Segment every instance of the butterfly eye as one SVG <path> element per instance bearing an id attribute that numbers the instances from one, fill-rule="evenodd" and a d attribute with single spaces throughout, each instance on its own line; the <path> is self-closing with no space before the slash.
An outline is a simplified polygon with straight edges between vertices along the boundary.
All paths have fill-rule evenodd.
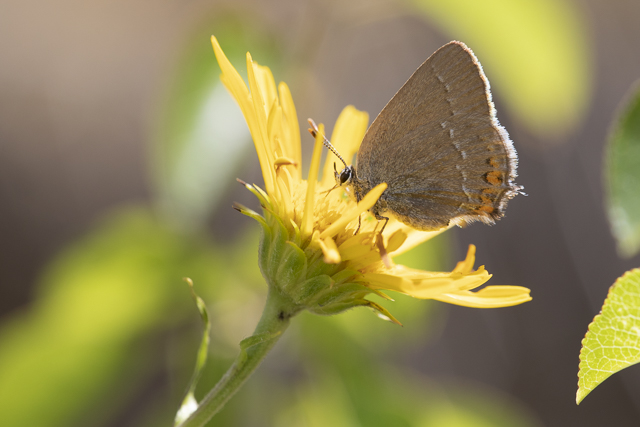
<path id="1" fill-rule="evenodd" d="M 352 172 L 351 168 L 346 168 L 342 170 L 339 177 L 340 181 L 340 185 L 350 181 L 352 177 Z"/>

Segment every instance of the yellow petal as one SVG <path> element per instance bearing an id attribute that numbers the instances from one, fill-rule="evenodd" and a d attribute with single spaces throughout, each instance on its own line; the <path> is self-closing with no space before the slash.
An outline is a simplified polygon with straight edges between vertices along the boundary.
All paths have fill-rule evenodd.
<path id="1" fill-rule="evenodd" d="M 452 272 L 468 273 L 472 271 L 475 261 L 475 255 L 476 249 L 475 245 L 470 244 L 468 250 L 465 260 L 458 262 L 456 266 Z"/>
<path id="2" fill-rule="evenodd" d="M 396 250 L 402 246 L 408 237 L 406 232 L 403 230 L 398 230 L 390 235 L 386 244 L 385 249 L 390 253 Z"/>
<path id="3" fill-rule="evenodd" d="M 244 115 L 248 109 L 247 107 L 249 100 L 249 92 L 242 78 L 231 64 L 221 48 L 217 40 L 214 36 L 211 36 L 211 41 L 217 61 L 222 71 L 223 82 L 232 95 L 240 105 L 240 106 Z"/>
<path id="4" fill-rule="evenodd" d="M 250 55 L 247 53 L 248 73 L 249 81 L 252 88 L 250 93 L 242 78 L 229 61 L 222 50 L 216 38 L 212 35 L 211 40 L 215 55 L 222 71 L 221 80 L 230 92 L 240 107 L 248 126 L 252 136 L 261 167 L 266 188 L 269 194 L 273 194 L 275 185 L 275 181 L 271 166 L 274 162 L 269 156 L 266 130 L 267 126 L 266 114 L 264 111 L 264 105 L 255 79 L 253 66 Z M 255 108 L 258 104 L 259 108 Z"/>
<path id="5" fill-rule="evenodd" d="M 371 271 L 376 271 L 382 268 L 381 255 L 377 250 L 372 250 L 362 256 L 350 260 L 347 267 L 351 269 L 358 270 L 364 273 Z"/>
<path id="6" fill-rule="evenodd" d="M 401 229 L 407 236 L 407 237 L 400 247 L 393 251 L 390 251 L 391 255 L 395 256 L 406 252 L 420 244 L 438 235 L 452 227 L 454 225 L 433 231 L 420 231 L 406 225 L 396 220 L 390 221 L 384 231 L 384 236 L 389 236 Z"/>
<path id="7" fill-rule="evenodd" d="M 373 207 L 379 198 L 386 189 L 388 184 L 382 183 L 375 187 L 353 208 L 343 214 L 341 218 L 321 233 L 321 238 L 325 238 L 331 236 L 333 236 L 341 231 L 352 221 L 356 219 L 359 215 Z"/>
<path id="8" fill-rule="evenodd" d="M 284 119 L 284 132 L 285 136 L 283 144 L 283 155 L 291 158 L 296 165 L 294 174 L 296 179 L 301 180 L 301 143 L 299 123 L 294 103 L 289 89 L 286 84 L 281 82 L 278 87 L 280 96 L 280 103 L 282 107 Z"/>
<path id="9" fill-rule="evenodd" d="M 294 160 L 286 157 L 279 157 L 274 161 L 274 165 L 276 169 L 281 167 L 284 166 L 295 166 L 296 164 Z"/>
<path id="10" fill-rule="evenodd" d="M 256 72 L 260 73 L 258 64 L 254 64 L 248 52 L 246 58 L 248 80 L 251 93 L 253 124 L 250 123 L 250 128 L 259 157 L 266 189 L 268 194 L 275 195 L 275 179 L 273 167 L 274 159 L 273 151 L 270 143 L 268 139 L 268 122 L 263 95 L 260 90 L 256 77 Z"/>
<path id="11" fill-rule="evenodd" d="M 324 256 L 324 262 L 328 264 L 339 264 L 341 261 L 341 257 L 335 242 L 332 238 L 328 238 L 324 239 L 320 239 L 319 244 L 323 252 Z"/>
<path id="12" fill-rule="evenodd" d="M 277 153 L 281 156 L 284 155 L 279 143 L 282 138 L 283 131 L 282 128 L 282 110 L 277 101 L 274 100 L 268 113 L 267 124 L 267 133 L 270 144 L 269 145 L 270 151 Z"/>
<path id="13" fill-rule="evenodd" d="M 397 291 L 402 292 L 401 289 L 409 288 L 411 285 L 411 281 L 401 276 L 391 274 L 373 273 L 364 273 L 362 277 L 363 280 L 370 283 L 373 289 L 384 289 Z"/>
<path id="14" fill-rule="evenodd" d="M 353 260 L 363 256 L 375 250 L 371 247 L 370 242 L 363 242 L 366 240 L 371 238 L 372 233 L 359 233 L 359 234 L 349 239 L 345 242 L 340 245 L 339 248 L 342 257 L 345 261 L 349 260 Z"/>
<path id="15" fill-rule="evenodd" d="M 273 104 L 277 102 L 277 91 L 274 78 L 271 70 L 267 67 L 255 63 L 254 70 L 257 84 L 263 99 L 265 108 L 270 108 Z"/>
<path id="16" fill-rule="evenodd" d="M 443 302 L 475 308 L 489 308 L 506 307 L 520 304 L 531 300 L 530 291 L 528 288 L 516 286 L 489 286 L 477 292 L 462 291 L 454 293 L 444 294 L 433 298 Z"/>
<path id="17" fill-rule="evenodd" d="M 464 275 L 457 273 L 434 273 L 418 270 L 409 269 L 402 266 L 393 266 L 389 274 L 373 273 L 364 273 L 363 278 L 370 281 L 370 286 L 375 289 L 387 289 L 392 290 L 406 294 L 416 298 L 425 299 L 438 299 L 438 297 L 446 293 L 466 291 L 480 286 L 487 282 L 492 276 L 484 269 Z M 400 277 L 405 279 L 399 282 L 394 282 L 401 286 L 395 287 L 388 287 L 390 279 L 382 276 L 391 276 Z"/>
<path id="18" fill-rule="evenodd" d="M 337 151 L 343 158 L 348 165 L 353 163 L 353 157 L 358 150 L 367 129 L 369 117 L 368 113 L 358 110 L 352 106 L 348 106 L 344 108 L 336 122 L 332 136 L 331 141 Z M 331 186 L 335 183 L 334 176 L 334 162 L 337 166 L 339 172 L 344 166 L 340 160 L 329 151 L 327 155 L 322 175 L 321 186 L 323 188 Z"/>
<path id="19" fill-rule="evenodd" d="M 293 204 L 291 200 L 291 196 L 288 183 L 289 179 L 288 171 L 283 169 L 281 173 L 276 176 L 280 197 L 280 201 L 279 206 L 281 210 L 280 216 L 290 218 L 293 214 Z"/>
<path id="20" fill-rule="evenodd" d="M 315 204 L 315 193 L 316 189 L 318 172 L 320 164 L 323 146 L 323 137 L 324 127 L 321 123 L 318 127 L 319 132 L 317 133 L 310 167 L 309 176 L 307 182 L 307 189 L 301 231 L 303 238 L 312 234 L 313 228 L 313 216 Z M 322 235 L 319 238 L 324 239 L 330 236 Z"/>

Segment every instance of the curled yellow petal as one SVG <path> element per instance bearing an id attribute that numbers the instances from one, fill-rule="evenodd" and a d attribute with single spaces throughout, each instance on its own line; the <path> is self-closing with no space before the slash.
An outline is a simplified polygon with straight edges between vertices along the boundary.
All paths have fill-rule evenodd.
<path id="1" fill-rule="evenodd" d="M 432 298 L 440 301 L 453 304 L 476 308 L 491 308 L 506 307 L 520 304 L 531 300 L 530 291 L 528 288 L 517 286 L 489 286 L 476 292 L 464 291 L 454 293 L 442 294 Z"/>
<path id="2" fill-rule="evenodd" d="M 470 244 L 468 250 L 465 260 L 458 262 L 456 266 L 452 272 L 457 272 L 464 273 L 472 271 L 475 260 L 475 256 L 476 248 L 474 244 Z"/>
<path id="3" fill-rule="evenodd" d="M 398 230 L 392 234 L 389 238 L 386 244 L 386 250 L 390 253 L 396 250 L 402 246 L 408 237 L 406 233 L 402 230 Z"/>
<path id="4" fill-rule="evenodd" d="M 433 231 L 421 231 L 410 227 L 396 220 L 390 220 L 384 231 L 385 236 L 389 235 L 390 236 L 398 230 L 402 230 L 407 236 L 401 246 L 395 250 L 389 252 L 394 256 L 407 252 L 420 244 L 438 235 L 452 227 L 454 225 Z"/>
<path id="5" fill-rule="evenodd" d="M 274 165 L 277 169 L 283 166 L 297 166 L 297 163 L 292 159 L 285 157 L 279 157 L 274 161 Z"/>
<path id="6" fill-rule="evenodd" d="M 320 246 L 324 255 L 324 262 L 328 264 L 337 264 L 341 262 L 341 257 L 337 247 L 334 240 L 330 238 L 320 239 L 319 242 Z"/>

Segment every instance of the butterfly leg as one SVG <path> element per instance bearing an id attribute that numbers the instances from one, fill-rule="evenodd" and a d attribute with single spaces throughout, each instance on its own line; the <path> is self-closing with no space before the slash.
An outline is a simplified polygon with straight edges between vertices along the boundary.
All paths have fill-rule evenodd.
<path id="1" fill-rule="evenodd" d="M 385 219 L 385 222 L 380 231 L 376 236 L 375 240 L 375 244 L 378 248 L 381 258 L 384 264 L 387 268 L 391 268 L 392 266 L 391 258 L 390 258 L 384 245 L 382 234 L 390 218 L 375 214 L 376 219 L 379 220 Z"/>
<path id="2" fill-rule="evenodd" d="M 385 220 L 385 222 L 381 230 L 380 231 L 380 235 L 382 235 L 382 233 L 384 230 L 390 218 L 382 216 L 377 214 L 375 214 L 376 219 L 379 220 Z"/>
<path id="3" fill-rule="evenodd" d="M 361 215 L 359 215 L 358 220 L 359 218 L 358 225 L 358 226 L 355 232 L 354 231 L 354 236 L 359 232 L 361 225 Z"/>

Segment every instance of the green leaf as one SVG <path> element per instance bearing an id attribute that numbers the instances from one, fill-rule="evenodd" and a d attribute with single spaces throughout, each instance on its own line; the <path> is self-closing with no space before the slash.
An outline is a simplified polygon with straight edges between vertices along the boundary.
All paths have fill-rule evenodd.
<path id="1" fill-rule="evenodd" d="M 410 0 L 429 20 L 442 27 L 445 33 L 468 44 L 480 60 L 494 88 L 516 114 L 532 131 L 542 136 L 549 136 L 570 131 L 584 117 L 590 96 L 592 75 L 590 63 L 590 52 L 586 35 L 586 25 L 579 10 L 568 1 L 547 0 L 525 1 L 495 0 L 452 0 L 448 1 L 430 0 Z"/>
<path id="2" fill-rule="evenodd" d="M 602 308 L 601 313 L 594 318 L 583 341 L 580 356 L 578 390 L 576 400 L 578 404 L 597 386 L 614 373 L 634 364 L 640 362 L 640 268 L 626 272 L 622 277 L 618 278 L 611 288 Z"/>
<path id="3" fill-rule="evenodd" d="M 192 280 L 186 277 L 185 280 L 189 285 L 192 297 L 196 303 L 204 327 L 201 342 L 197 354 L 196 363 L 194 367 L 194 371 L 191 378 L 188 391 L 183 401 L 181 406 L 177 412 L 174 425 L 178 426 L 190 416 L 197 409 L 198 405 L 194 395 L 195 389 L 203 369 L 206 364 L 210 340 L 211 324 L 209 320 L 209 315 L 205 303 L 195 292 Z"/>
<path id="4" fill-rule="evenodd" d="M 610 225 L 618 246 L 618 251 L 622 256 L 631 257 L 640 251 L 640 83 L 637 83 L 624 105 L 612 129 L 608 142 L 604 174 L 606 185 L 607 209 Z"/>

